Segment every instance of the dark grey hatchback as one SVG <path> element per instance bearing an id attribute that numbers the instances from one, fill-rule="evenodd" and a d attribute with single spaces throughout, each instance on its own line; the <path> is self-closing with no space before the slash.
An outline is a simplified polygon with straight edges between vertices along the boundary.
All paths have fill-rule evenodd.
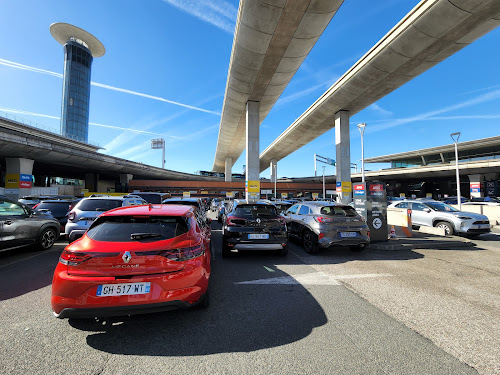
<path id="1" fill-rule="evenodd" d="M 225 219 L 222 230 L 223 237 L 222 250 L 222 256 L 227 257 L 231 255 L 232 250 L 274 250 L 278 252 L 280 256 L 286 256 L 288 252 L 288 244 L 286 224 L 285 220 L 280 216 L 275 206 L 271 203 L 263 201 L 257 201 L 235 200 L 231 207 L 231 211 L 225 214 Z"/>
<path id="2" fill-rule="evenodd" d="M 0 197 L 0 251 L 9 250 L 30 245 L 35 245 L 42 250 L 46 250 L 52 247 L 55 241 L 60 236 L 60 225 L 58 221 L 52 217 L 45 214 L 35 212 L 26 205 L 4 197 Z"/>

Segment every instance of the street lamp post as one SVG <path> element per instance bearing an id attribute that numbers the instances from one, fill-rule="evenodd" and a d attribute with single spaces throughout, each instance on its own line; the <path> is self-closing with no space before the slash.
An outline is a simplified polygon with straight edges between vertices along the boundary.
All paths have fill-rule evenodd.
<path id="1" fill-rule="evenodd" d="M 454 142 L 455 146 L 455 150 L 456 170 L 456 174 L 457 192 L 457 196 L 458 208 L 461 212 L 461 198 L 460 179 L 459 174 L 458 153 L 458 140 L 460 136 L 461 132 L 456 132 L 449 135 L 451 136 L 451 137 Z"/>
<path id="2" fill-rule="evenodd" d="M 366 123 L 361 123 L 357 125 L 361 135 L 361 164 L 362 180 L 363 184 L 365 182 L 364 165 L 364 141 L 363 137 L 365 128 L 366 127 Z"/>
<path id="3" fill-rule="evenodd" d="M 325 167 L 327 166 L 323 166 L 323 200 L 327 199 L 326 198 L 325 182 Z"/>
<path id="4" fill-rule="evenodd" d="M 273 165 L 274 169 L 274 191 L 275 201 L 277 201 L 277 163 Z"/>
<path id="5" fill-rule="evenodd" d="M 162 149 L 162 169 L 164 169 L 165 165 L 165 142 L 163 138 L 158 138 L 160 139 L 152 139 L 151 142 L 151 148 L 154 149 Z"/>

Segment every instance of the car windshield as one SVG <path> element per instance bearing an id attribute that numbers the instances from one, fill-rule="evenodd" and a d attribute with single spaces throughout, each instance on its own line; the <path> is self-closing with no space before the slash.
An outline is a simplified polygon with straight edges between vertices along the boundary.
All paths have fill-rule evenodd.
<path id="1" fill-rule="evenodd" d="M 189 205 L 197 207 L 199 207 L 199 205 L 197 201 L 192 201 L 182 200 L 172 201 L 166 200 L 168 201 L 163 201 L 162 204 L 167 204 L 184 205 Z"/>
<path id="2" fill-rule="evenodd" d="M 275 206 L 270 205 L 248 204 L 244 205 L 238 205 L 235 210 L 235 215 L 239 217 L 250 218 L 255 218 L 263 216 L 278 216 Z"/>
<path id="3" fill-rule="evenodd" d="M 141 240 L 150 241 L 159 241 L 173 238 L 181 235 L 189 231 L 188 218 L 168 216 L 167 217 L 155 216 L 134 217 L 128 216 L 116 216 L 112 217 L 105 217 L 97 220 L 95 224 L 88 230 L 87 236 L 92 239 L 97 241 L 112 242 L 133 242 Z"/>
<path id="4" fill-rule="evenodd" d="M 42 202 L 37 206 L 35 210 L 37 211 L 44 210 L 48 210 L 56 217 L 63 217 L 67 214 L 69 210 L 70 202 Z"/>
<path id="5" fill-rule="evenodd" d="M 162 196 L 158 194 L 136 194 L 149 203 L 156 204 L 160 204 L 162 201 Z"/>
<path id="6" fill-rule="evenodd" d="M 77 208 L 82 211 L 107 211 L 122 206 L 122 201 L 114 199 L 84 199 L 78 204 Z"/>
<path id="7" fill-rule="evenodd" d="M 450 212 L 460 212 L 459 210 L 454 208 L 455 207 L 450 206 L 447 204 L 440 202 L 426 202 L 425 204 L 433 210 L 435 211 Z"/>
<path id="8" fill-rule="evenodd" d="M 357 214 L 354 208 L 349 206 L 326 206 L 321 208 L 320 212 L 322 215 L 333 216 L 346 216 L 353 217 L 357 216 Z"/>

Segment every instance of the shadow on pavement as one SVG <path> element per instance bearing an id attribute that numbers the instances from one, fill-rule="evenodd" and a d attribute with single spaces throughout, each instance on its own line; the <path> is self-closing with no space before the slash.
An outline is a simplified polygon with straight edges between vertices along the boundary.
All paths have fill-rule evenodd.
<path id="1" fill-rule="evenodd" d="M 131 355 L 164 356 L 194 356 L 218 353 L 245 352 L 283 345 L 297 341 L 309 335 L 313 329 L 327 323 L 326 315 L 314 297 L 301 285 L 242 285 L 237 282 L 254 278 L 255 273 L 243 275 L 248 264 L 232 265 L 219 258 L 216 271 L 211 275 L 211 304 L 206 310 L 179 310 L 169 312 L 109 319 L 105 322 L 70 320 L 70 325 L 76 329 L 94 332 L 87 336 L 87 344 L 91 347 L 109 353 Z M 277 270 L 267 277 L 289 276 L 284 272 Z M 267 259 L 273 259 L 265 256 L 254 261 L 261 266 Z M 229 272 L 224 273 L 222 267 Z"/>
<path id="2" fill-rule="evenodd" d="M 60 245 L 55 245 L 51 250 L 44 252 L 39 251 L 29 247 L 22 249 L 14 250 L 16 254 L 7 254 L 8 252 L 2 254 L 2 261 L 9 261 L 4 265 L 0 264 L 0 301 L 17 297 L 22 295 L 45 287 L 51 285 L 54 271 L 60 255 L 59 246 L 61 251 L 65 247 Z"/>

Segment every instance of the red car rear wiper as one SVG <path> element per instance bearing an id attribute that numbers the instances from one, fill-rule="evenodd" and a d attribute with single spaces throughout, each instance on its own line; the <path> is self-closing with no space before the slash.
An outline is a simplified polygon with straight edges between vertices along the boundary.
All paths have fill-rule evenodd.
<path id="1" fill-rule="evenodd" d="M 130 240 L 138 240 L 148 238 L 161 237 L 164 235 L 157 233 L 132 233 L 130 238 L 132 239 Z"/>

